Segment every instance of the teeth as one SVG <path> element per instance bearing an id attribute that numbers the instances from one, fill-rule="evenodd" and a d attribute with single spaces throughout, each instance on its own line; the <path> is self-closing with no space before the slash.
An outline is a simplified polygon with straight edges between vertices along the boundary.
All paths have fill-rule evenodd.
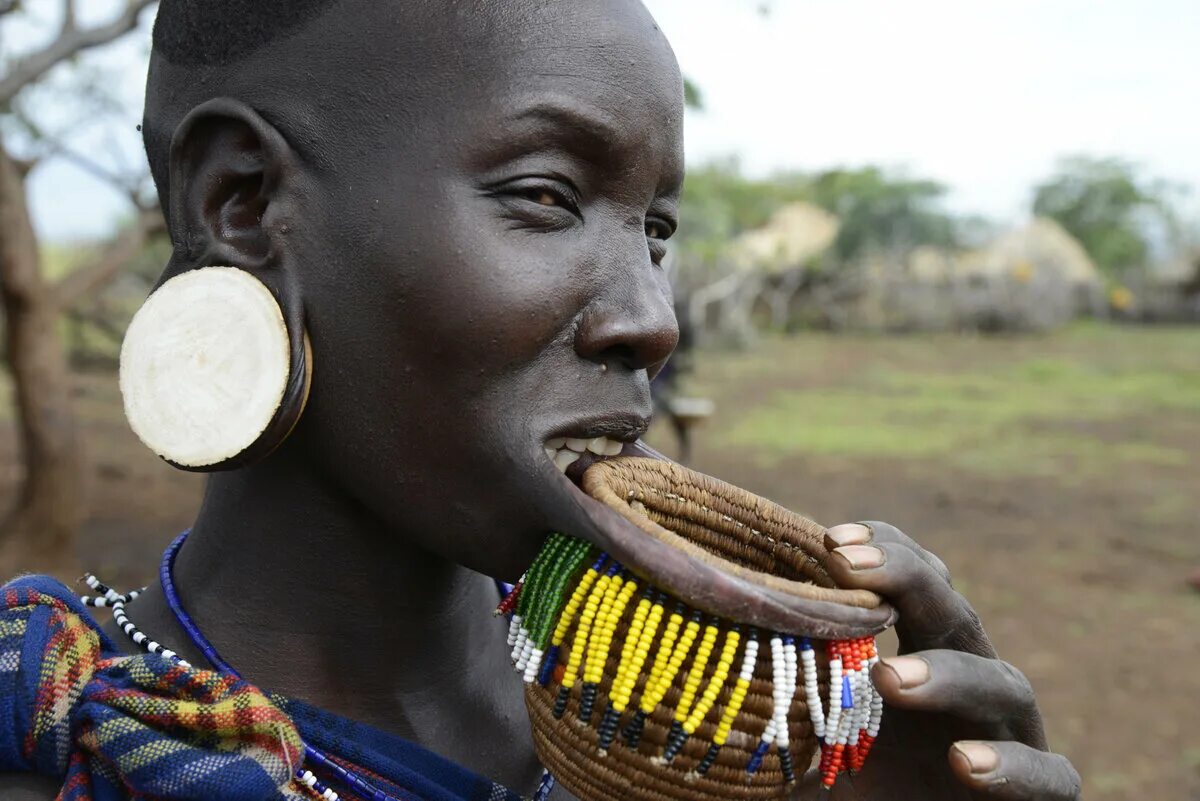
<path id="1" fill-rule="evenodd" d="M 547 441 L 544 446 L 547 457 L 552 460 L 561 471 L 565 472 L 567 467 L 575 461 L 582 455 L 589 452 L 597 456 L 606 457 L 617 456 L 622 452 L 624 445 L 621 441 L 602 436 L 589 439 L 579 438 L 555 438 Z"/>
<path id="2" fill-rule="evenodd" d="M 559 450 L 554 457 L 554 461 L 555 465 L 561 472 L 565 473 L 568 467 L 580 458 L 580 454 L 570 450 Z"/>

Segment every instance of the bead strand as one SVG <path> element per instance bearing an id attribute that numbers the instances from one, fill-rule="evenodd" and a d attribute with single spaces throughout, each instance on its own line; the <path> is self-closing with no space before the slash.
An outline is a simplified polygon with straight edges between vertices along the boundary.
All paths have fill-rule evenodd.
<path id="1" fill-rule="evenodd" d="M 685 606 L 679 602 L 669 618 L 651 672 L 639 703 L 639 709 L 623 733 L 628 747 L 637 748 L 645 721 L 663 699 L 693 642 L 699 626 L 699 612 L 694 613 L 693 619 L 683 626 Z"/>
<path id="2" fill-rule="evenodd" d="M 688 738 L 684 728 L 684 724 L 697 697 L 701 682 L 713 650 L 719 631 L 717 618 L 712 618 L 706 626 L 695 654 L 691 668 L 684 680 L 683 690 L 677 704 L 664 753 L 660 762 L 671 762 Z"/>
<path id="3" fill-rule="evenodd" d="M 797 687 L 798 677 L 797 652 L 794 639 L 786 635 L 783 639 L 784 675 L 784 698 L 782 715 L 776 725 L 776 744 L 779 754 L 780 766 L 786 785 L 795 782 L 794 768 L 790 748 L 788 725 L 788 717 L 791 710 Z"/>
<path id="4" fill-rule="evenodd" d="M 190 664 L 181 658 L 177 654 L 146 635 L 129 619 L 125 609 L 125 604 L 139 597 L 146 588 L 121 595 L 90 573 L 84 576 L 85 581 L 92 590 L 103 594 L 95 598 L 81 596 L 81 602 L 96 608 L 111 608 L 116 624 L 134 644 L 144 648 L 150 653 L 160 655 L 168 659 L 176 661 L 185 668 L 191 668 Z"/>
<path id="5" fill-rule="evenodd" d="M 550 645 L 539 681 L 543 687 L 548 684 L 557 665 L 558 654 L 568 632 L 607 559 L 607 554 L 601 554 L 585 573 L 573 592 L 559 617 L 551 636 Z M 562 705 L 565 711 L 565 698 Z M 558 681 L 562 681 L 561 676 Z"/>
<path id="6" fill-rule="evenodd" d="M 629 600 L 637 588 L 637 583 L 628 574 L 618 573 L 611 581 L 600 608 L 598 620 L 589 639 L 579 717 L 584 724 L 589 724 L 617 624 Z"/>
<path id="7" fill-rule="evenodd" d="M 596 580 L 584 604 L 574 642 L 562 680 L 560 689 L 553 712 L 556 718 L 561 718 L 565 711 L 571 690 L 579 677 L 580 669 L 583 665 L 587 642 L 601 605 L 613 577 L 620 567 L 614 563 L 608 570 Z"/>
<path id="8" fill-rule="evenodd" d="M 79 599 L 83 605 L 95 608 L 110 607 L 117 599 L 123 603 L 128 603 L 136 599 L 147 590 L 147 587 L 142 587 L 123 594 L 118 594 L 111 588 L 103 583 L 94 575 L 90 573 L 84 573 L 83 580 L 97 595 L 93 596 L 83 595 Z"/>
<path id="9" fill-rule="evenodd" d="M 726 633 L 716 666 L 705 689 L 682 725 L 684 735 L 674 753 L 667 755 L 668 762 L 674 757 L 682 745 L 693 734 L 715 704 L 718 697 L 728 678 L 741 638 L 738 626 L 733 626 Z"/>
<path id="10" fill-rule="evenodd" d="M 643 660 L 637 655 L 646 653 L 642 639 L 648 625 L 657 626 L 653 618 L 653 589 L 647 585 L 635 609 L 624 641 L 619 659 L 617 672 L 610 692 L 609 703 L 599 727 L 599 754 L 604 757 L 615 738 L 620 718 L 630 700 Z"/>
<path id="11" fill-rule="evenodd" d="M 697 775 L 704 775 L 715 761 L 720 750 L 725 744 L 732 729 L 733 724 L 747 696 L 756 665 L 758 647 L 757 634 L 753 628 L 748 633 L 744 650 L 740 672 L 732 692 L 729 702 L 724 709 L 710 748 L 696 770 Z"/>
<path id="12" fill-rule="evenodd" d="M 825 733 L 825 718 L 820 697 L 815 652 L 811 640 L 805 637 L 801 639 L 800 650 L 805 697 L 814 735 L 820 743 L 824 740 Z"/>

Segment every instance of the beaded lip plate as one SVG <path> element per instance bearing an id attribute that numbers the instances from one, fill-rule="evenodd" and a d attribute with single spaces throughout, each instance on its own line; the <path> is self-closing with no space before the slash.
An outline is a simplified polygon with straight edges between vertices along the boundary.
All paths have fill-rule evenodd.
<path id="1" fill-rule="evenodd" d="M 571 792 L 585 801 L 715 801 L 729 799 L 783 799 L 820 749 L 823 786 L 832 787 L 840 773 L 861 769 L 879 729 L 883 703 L 869 681 L 869 668 L 877 660 L 873 632 L 817 641 L 806 632 L 771 632 L 711 615 L 663 592 L 583 540 L 553 534 L 518 585 L 496 611 L 512 615 L 509 639 L 515 668 L 523 677 L 535 746 L 545 767 Z M 595 463 L 584 475 L 583 489 L 650 536 L 688 551 L 716 567 L 811 602 L 815 617 L 830 603 L 872 609 L 883 602 L 873 592 L 837 589 L 824 567 L 823 527 L 749 492 L 666 461 L 621 456 Z M 823 623 L 823 632 L 838 631 L 837 623 Z"/>

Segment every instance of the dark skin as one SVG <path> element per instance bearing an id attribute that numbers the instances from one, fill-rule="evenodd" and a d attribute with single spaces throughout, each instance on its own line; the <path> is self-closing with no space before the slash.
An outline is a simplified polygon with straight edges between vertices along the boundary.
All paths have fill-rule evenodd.
<path id="1" fill-rule="evenodd" d="M 381 3 L 365 2 L 273 47 L 273 63 L 305 63 L 323 87 L 264 115 L 268 97 L 241 96 L 199 106 L 178 124 L 171 153 L 170 220 L 177 248 L 168 274 L 210 264 L 236 265 L 263 277 L 312 337 L 315 365 L 311 400 L 298 428 L 278 450 L 253 466 L 213 476 L 190 539 L 177 560 L 176 580 L 189 611 L 228 661 L 255 683 L 403 736 L 515 789 L 529 793 L 539 777 L 517 677 L 510 671 L 491 575 L 515 578 L 532 558 L 548 530 L 567 530 L 592 539 L 687 597 L 705 596 L 713 610 L 735 607 L 760 620 L 800 620 L 805 613 L 750 587 L 699 572 L 637 540 L 611 516 L 590 506 L 544 456 L 543 442 L 572 432 L 635 441 L 651 415 L 649 380 L 675 347 L 677 331 L 660 256 L 674 226 L 683 173 L 681 77 L 666 40 L 636 0 L 484 4 L 467 18 L 441 3 L 405 18 L 405 48 L 390 47 L 396 25 Z M 834 528 L 831 567 L 842 586 L 877 590 L 898 610 L 902 647 L 930 668 L 924 685 L 903 689 L 914 663 L 881 664 L 874 675 L 889 706 L 882 741 L 863 774 L 837 786 L 832 799 L 1078 798 L 1078 778 L 1067 761 L 1047 752 L 1032 690 L 993 651 L 967 602 L 951 589 L 941 563 L 889 526 Z M 203 664 L 154 589 L 130 609 L 140 626 L 196 664 Z M 53 784 L 0 778 L 4 798 L 53 798 Z M 853 625 L 876 628 L 893 616 L 888 608 L 854 617 Z M 969 771 L 989 750 L 998 764 L 984 774 Z M 806 781 L 797 797 L 819 796 Z M 991 741 L 979 752 L 962 740 Z M 304 151 L 318 141 L 322 159 Z"/>

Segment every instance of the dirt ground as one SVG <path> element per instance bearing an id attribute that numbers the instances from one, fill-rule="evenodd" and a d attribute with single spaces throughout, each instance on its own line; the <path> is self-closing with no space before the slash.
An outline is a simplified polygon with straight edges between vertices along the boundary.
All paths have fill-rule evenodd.
<path id="1" fill-rule="evenodd" d="M 1007 339 L 798 337 L 766 340 L 747 352 L 701 354 L 688 390 L 716 400 L 717 414 L 699 429 L 693 466 L 784 503 L 827 524 L 862 519 L 891 521 L 945 560 L 964 594 L 975 604 L 1001 655 L 1024 670 L 1039 693 L 1053 747 L 1075 760 L 1089 800 L 1200 799 L 1200 673 L 1190 661 L 1200 655 L 1200 595 L 1184 579 L 1200 566 L 1200 539 L 1196 533 L 1200 481 L 1200 330 L 1085 328 L 1043 338 Z M 124 586 L 152 581 L 159 551 L 189 521 L 198 503 L 203 479 L 169 469 L 143 450 L 123 426 L 114 375 L 82 376 L 76 402 L 88 427 L 93 509 L 76 561 Z M 10 493 L 18 477 L 10 420 L 0 418 L 0 491 Z M 665 427 L 656 427 L 649 439 L 670 453 L 675 445 Z M 0 563 L 0 574 L 11 575 L 19 566 Z"/>

